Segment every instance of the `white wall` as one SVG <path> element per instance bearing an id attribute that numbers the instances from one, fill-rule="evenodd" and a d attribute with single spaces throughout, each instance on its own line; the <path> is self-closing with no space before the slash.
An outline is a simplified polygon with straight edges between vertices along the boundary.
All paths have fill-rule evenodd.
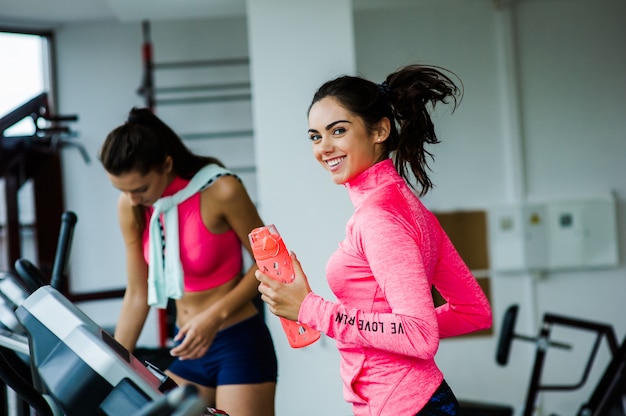
<path id="1" fill-rule="evenodd" d="M 345 222 L 351 212 L 351 205 L 344 189 L 332 185 L 326 173 L 312 157 L 311 145 L 308 139 L 306 112 L 314 90 L 329 77 L 348 72 L 355 72 L 355 56 L 351 3 L 346 0 L 322 0 L 313 2 L 294 2 L 290 0 L 253 0 L 248 2 L 248 32 L 252 67 L 254 107 L 255 146 L 258 167 L 259 207 L 261 215 L 265 221 L 276 225 L 288 247 L 297 254 L 314 290 L 329 299 L 334 299 L 324 279 L 325 262 L 342 236 Z M 302 406 L 313 398 L 309 386 L 320 386 L 313 396 L 323 398 L 324 407 L 333 408 L 333 414 L 349 414 L 350 408 L 342 398 L 342 386 L 339 374 L 339 356 L 332 339 L 323 336 L 321 341 L 302 349 L 290 348 L 278 320 L 269 313 L 268 323 L 274 337 L 279 363 L 276 411 L 278 415 L 313 414 L 319 413 L 318 406 Z M 334 45 L 332 59 L 325 59 L 330 44 Z M 312 30 L 323 22 L 323 30 Z"/>
<path id="2" fill-rule="evenodd" d="M 437 113 L 438 132 L 443 142 L 434 148 L 433 179 L 437 188 L 424 201 L 433 210 L 485 209 L 504 202 L 586 196 L 614 189 L 618 199 L 621 258 L 625 255 L 626 167 L 626 96 L 625 3 L 620 0 L 518 1 L 513 12 L 496 9 L 490 0 L 427 2 L 397 10 L 361 10 L 354 14 L 356 69 L 376 81 L 400 65 L 417 61 L 449 67 L 462 78 L 466 94 L 458 111 L 451 115 L 445 110 Z M 75 126 L 94 161 L 88 166 L 72 148 L 63 153 L 67 208 L 75 211 L 79 217 L 71 257 L 72 289 L 77 292 L 122 287 L 125 280 L 123 250 L 115 216 L 116 191 L 110 186 L 95 156 L 108 130 L 122 122 L 130 106 L 143 103 L 135 93 L 141 79 L 141 24 L 91 23 L 61 27 L 57 33 L 60 113 L 77 113 L 81 119 Z M 520 413 L 534 355 L 531 344 L 515 341 L 508 367 L 497 367 L 494 357 L 501 316 L 508 304 L 519 303 L 521 312 L 516 332 L 535 335 L 544 311 L 612 323 L 621 341 L 626 329 L 622 306 L 626 285 L 624 260 L 617 269 L 586 270 L 551 273 L 538 279 L 527 273 L 493 274 L 492 289 L 496 333 L 494 337 L 442 341 L 438 361 L 459 397 L 514 405 Z M 309 151 L 305 137 L 307 101 L 280 102 L 251 111 L 278 122 L 276 128 L 290 142 L 283 145 L 268 137 L 254 146 L 266 146 L 256 158 L 259 177 L 259 207 L 266 221 L 276 223 L 309 270 L 314 289 L 330 297 L 322 277 L 323 263 L 340 239 L 350 203 L 342 189 L 333 185 L 312 160 L 301 157 Z M 246 19 L 154 23 L 155 49 L 175 59 L 177 54 L 248 52 Z M 289 400 L 288 389 L 314 390 L 321 405 L 338 402 L 338 380 L 327 378 L 338 366 L 331 339 L 303 353 L 316 366 L 333 368 L 306 383 L 289 356 L 281 373 L 279 400 Z M 273 65 L 305 66 L 312 72 L 304 79 L 293 78 L 256 88 L 290 88 L 291 81 L 311 90 L 333 74 L 313 72 L 317 59 L 335 59 L 331 41 L 327 41 L 327 57 L 313 56 L 301 62 L 270 54 Z M 542 414 L 573 414 L 589 392 L 589 387 L 581 392 L 544 394 Z M 119 302 L 112 301 L 83 306 L 103 325 L 112 325 L 117 318 Z M 569 357 L 573 361 L 545 371 L 550 380 L 587 358 L 584 348 L 576 348 Z M 522 193 L 511 192 L 512 162 L 521 159 Z M 296 195 L 300 205 L 283 201 L 284 195 L 263 184 L 276 181 Z M 503 63 L 510 52 L 516 58 L 513 75 Z M 502 40 L 504 23 L 517 36 L 509 42 Z M 339 404 L 325 410 L 330 414 L 346 414 L 346 406 Z M 288 173 L 281 171 L 280 160 L 297 160 Z M 289 113 L 287 132 L 282 132 L 280 120 Z M 282 332 L 272 323 L 273 336 L 280 342 Z M 309 193 L 328 195 L 323 198 L 307 199 Z M 324 30 L 321 25 L 307 28 L 313 33 Z M 511 102 L 519 102 L 519 112 L 511 111 Z M 325 234 L 310 238 L 312 228 Z M 154 331 L 143 339 L 148 343 L 154 339 Z M 579 340 L 578 334 L 561 334 Z M 222 156 L 234 162 L 233 154 Z"/>

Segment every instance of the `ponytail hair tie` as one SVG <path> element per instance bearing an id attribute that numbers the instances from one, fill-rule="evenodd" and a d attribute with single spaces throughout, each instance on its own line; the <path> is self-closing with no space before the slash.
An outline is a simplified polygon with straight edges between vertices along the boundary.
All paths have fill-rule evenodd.
<path id="1" fill-rule="evenodd" d="M 154 115 L 150 109 L 146 108 L 141 108 L 133 107 L 128 115 L 127 122 L 129 124 L 134 124 L 147 125 L 151 124 L 151 119 Z"/>
<path id="2" fill-rule="evenodd" d="M 387 81 L 383 81 L 382 83 L 378 84 L 377 85 L 378 91 L 382 94 L 387 98 L 388 97 L 390 93 L 390 89 L 388 84 Z"/>

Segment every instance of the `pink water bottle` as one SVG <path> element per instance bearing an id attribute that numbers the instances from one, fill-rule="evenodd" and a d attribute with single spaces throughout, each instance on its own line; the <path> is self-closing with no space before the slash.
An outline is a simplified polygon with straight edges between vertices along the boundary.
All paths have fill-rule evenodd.
<path id="1" fill-rule="evenodd" d="M 275 226 L 273 224 L 256 228 L 249 233 L 249 238 L 254 256 L 258 267 L 260 271 L 276 280 L 286 283 L 291 283 L 295 277 L 291 258 L 280 235 Z M 320 338 L 320 332 L 313 329 L 308 326 L 295 321 L 280 317 L 281 324 L 291 347 L 296 348 L 304 347 L 313 343 Z"/>

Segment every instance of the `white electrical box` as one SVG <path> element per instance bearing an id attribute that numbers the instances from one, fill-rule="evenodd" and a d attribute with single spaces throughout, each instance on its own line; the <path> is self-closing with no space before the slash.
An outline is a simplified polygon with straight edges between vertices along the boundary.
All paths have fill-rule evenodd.
<path id="1" fill-rule="evenodd" d="M 619 255 L 615 197 L 611 195 L 606 197 L 553 201 L 515 206 L 496 207 L 489 210 L 488 220 L 490 260 L 492 269 L 504 272 L 609 267 L 617 267 L 619 263 Z"/>
<path id="2" fill-rule="evenodd" d="M 619 265 L 619 257 L 616 212 L 616 202 L 614 197 L 553 202 L 548 204 L 549 228 L 549 259 L 548 264 L 550 269 L 577 268 L 615 267 Z"/>
<path id="3" fill-rule="evenodd" d="M 519 271 L 529 269 L 545 269 L 547 265 L 547 214 L 545 205 L 534 205 L 501 207 L 490 210 L 489 215 L 489 242 L 491 267 L 496 270 L 503 271 Z"/>

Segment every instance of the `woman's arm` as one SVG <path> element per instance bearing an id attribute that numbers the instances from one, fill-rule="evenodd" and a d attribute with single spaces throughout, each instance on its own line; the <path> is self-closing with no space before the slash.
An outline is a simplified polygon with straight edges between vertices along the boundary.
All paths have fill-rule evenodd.
<path id="1" fill-rule="evenodd" d="M 147 284 L 148 268 L 143 256 L 142 235 L 136 222 L 131 205 L 126 197 L 121 194 L 118 203 L 118 217 L 125 245 L 126 253 L 127 284 L 118 321 L 115 332 L 115 339 L 129 351 L 133 351 L 141 332 L 150 308 L 147 302 Z"/>
<path id="2" fill-rule="evenodd" d="M 445 232 L 441 230 L 443 236 L 440 253 L 440 260 L 432 282 L 437 290 L 447 302 L 436 309 L 439 328 L 441 338 L 461 335 L 489 328 L 492 324 L 492 314 L 489 302 L 484 292 L 473 275 L 460 256 Z"/>
<path id="3" fill-rule="evenodd" d="M 249 232 L 255 228 L 264 225 L 254 204 L 250 198 L 243 184 L 235 176 L 223 176 L 211 186 L 211 201 L 203 202 L 203 206 L 210 204 L 217 205 L 224 221 L 230 228 L 234 230 L 246 251 L 252 256 L 252 252 L 248 237 Z M 219 311 L 219 318 L 224 321 L 257 295 L 257 283 L 254 273 L 257 268 L 254 262 L 251 267 L 247 270 L 237 285 L 229 293 L 222 297 L 210 308 Z"/>

